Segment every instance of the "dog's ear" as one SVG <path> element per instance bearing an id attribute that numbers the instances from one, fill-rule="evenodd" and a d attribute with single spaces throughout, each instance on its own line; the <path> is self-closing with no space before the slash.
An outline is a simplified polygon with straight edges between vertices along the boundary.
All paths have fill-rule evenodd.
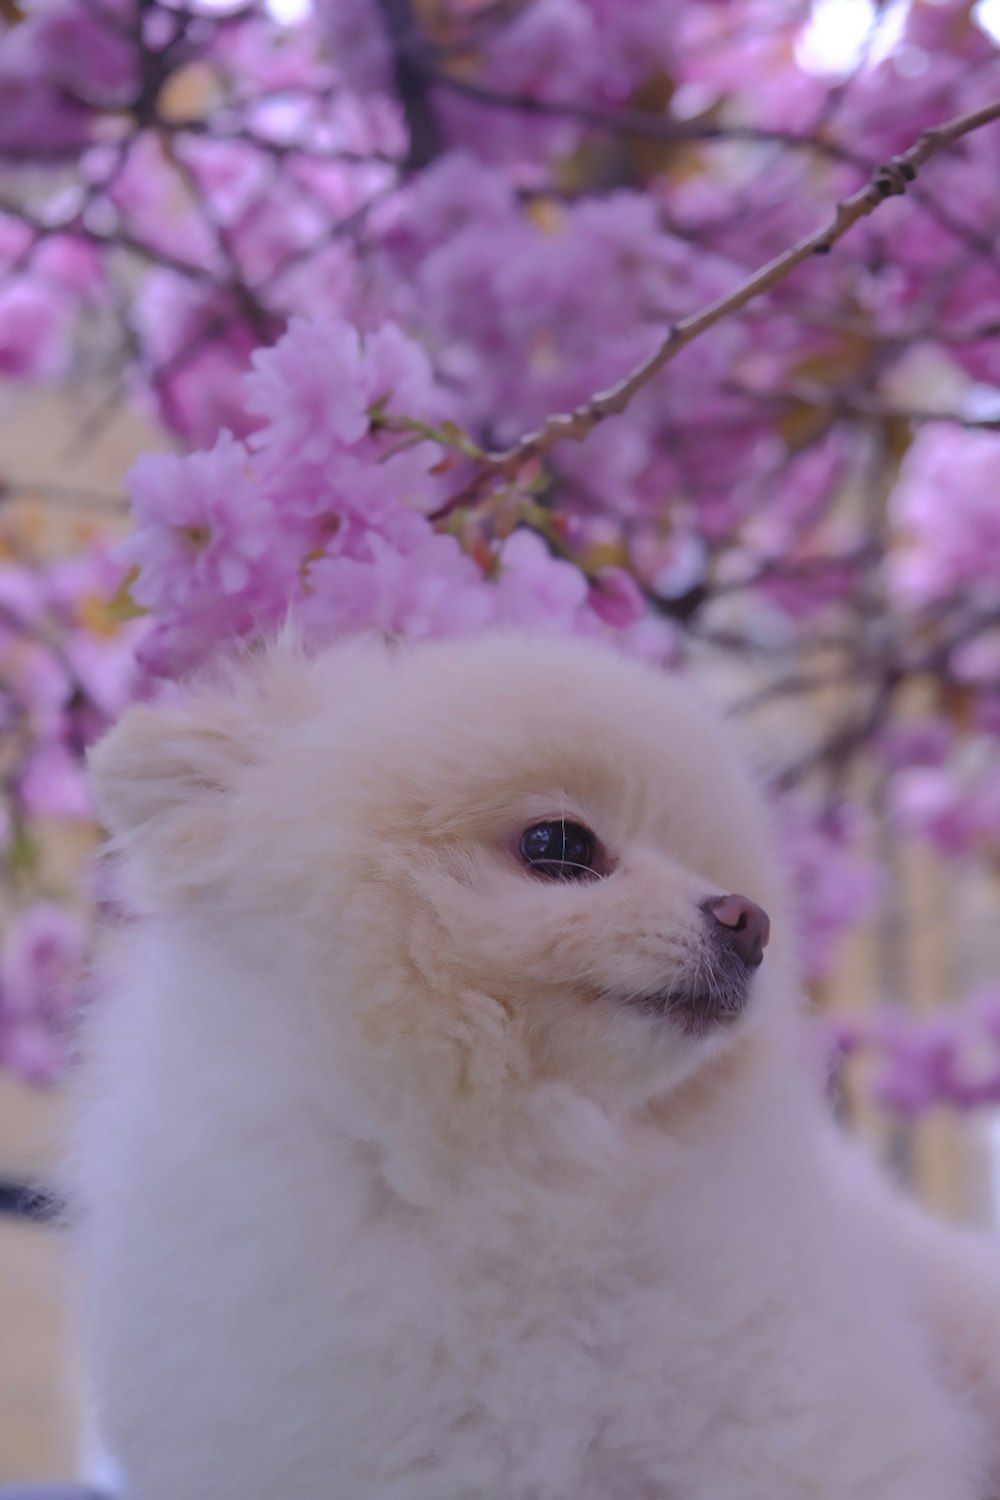
<path id="1" fill-rule="evenodd" d="M 133 707 L 89 755 L 89 772 L 98 812 L 146 897 L 190 894 L 211 884 L 218 874 L 227 825 L 232 816 L 241 774 L 257 757 L 254 726 L 232 701 L 199 701 L 186 708 Z"/>
<path id="2" fill-rule="evenodd" d="M 234 731 L 235 725 L 226 726 L 198 713 L 169 709 L 159 710 L 142 705 L 131 708 L 89 756 L 89 769 L 100 815 L 111 833 L 126 840 L 182 813 L 197 810 L 205 813 L 212 803 L 227 793 L 240 766 L 250 763 L 249 746 Z"/>
<path id="3" fill-rule="evenodd" d="M 385 657 L 385 649 L 369 640 L 348 641 L 314 659 L 303 651 L 295 629 L 288 624 L 277 639 L 218 661 L 188 688 L 181 704 L 132 707 L 89 755 L 89 774 L 98 813 L 112 837 L 112 850 L 125 859 L 126 905 L 166 906 L 232 885 L 232 863 L 240 833 L 253 823 L 262 792 L 248 790 L 256 769 L 265 769 L 280 739 L 309 719 L 321 702 L 354 697 Z"/>

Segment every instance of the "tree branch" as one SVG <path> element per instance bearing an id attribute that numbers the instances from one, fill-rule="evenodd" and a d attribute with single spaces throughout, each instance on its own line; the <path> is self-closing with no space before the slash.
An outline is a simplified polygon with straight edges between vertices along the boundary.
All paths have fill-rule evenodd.
<path id="1" fill-rule="evenodd" d="M 525 464 L 546 454 L 564 440 L 582 441 L 606 418 L 623 413 L 635 395 L 671 360 L 703 333 L 786 280 L 793 270 L 813 255 L 827 253 L 857 222 L 873 213 L 887 198 L 903 195 L 926 162 L 964 136 L 1000 118 L 1000 100 L 923 132 L 910 148 L 876 169 L 863 187 L 837 205 L 833 215 L 825 225 L 758 270 L 734 290 L 699 311 L 671 325 L 656 351 L 614 386 L 595 395 L 571 412 L 550 415 L 539 429 L 524 436 L 510 448 L 483 455 L 472 478 L 433 518 L 438 519 L 476 498 L 496 478 L 511 481 Z"/>
<path id="2" fill-rule="evenodd" d="M 458 76 L 441 67 L 426 50 L 415 53 L 415 66 L 433 83 L 485 108 L 512 111 L 538 117 L 573 121 L 612 135 L 641 138 L 679 144 L 743 141 L 752 144 L 777 145 L 811 152 L 842 163 L 865 167 L 867 160 L 834 141 L 815 134 L 803 134 L 777 128 L 699 120 L 686 121 L 661 117 L 649 111 L 624 108 L 609 108 L 571 100 L 552 100 L 531 95 L 505 92 L 474 80 Z"/>
<path id="3" fill-rule="evenodd" d="M 405 166 L 407 171 L 415 171 L 426 166 L 440 154 L 442 141 L 430 94 L 428 73 L 418 60 L 422 50 L 422 40 L 416 28 L 410 0 L 377 0 L 393 56 L 395 84 L 404 112 L 409 133 L 409 150 Z"/>

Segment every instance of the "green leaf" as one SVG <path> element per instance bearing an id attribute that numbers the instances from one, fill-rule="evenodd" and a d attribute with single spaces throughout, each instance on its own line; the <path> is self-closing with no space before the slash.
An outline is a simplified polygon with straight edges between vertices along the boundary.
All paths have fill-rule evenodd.
<path id="1" fill-rule="evenodd" d="M 146 608 L 136 604 L 131 596 L 130 589 L 139 576 L 139 569 L 136 564 L 128 573 L 116 592 L 108 602 L 106 608 L 107 618 L 116 623 L 122 623 L 146 616 L 148 612 Z"/>
<path id="2" fill-rule="evenodd" d="M 22 821 L 16 820 L 13 824 L 7 852 L 10 872 L 15 876 L 30 876 L 36 868 L 39 857 L 39 848 L 28 832 Z"/>

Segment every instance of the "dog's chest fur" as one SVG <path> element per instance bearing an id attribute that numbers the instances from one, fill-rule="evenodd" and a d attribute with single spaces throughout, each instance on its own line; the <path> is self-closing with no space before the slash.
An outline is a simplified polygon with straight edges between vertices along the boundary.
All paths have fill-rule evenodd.
<path id="1" fill-rule="evenodd" d="M 946 1387 L 898 1279 L 819 1163 L 812 1116 L 776 1094 L 767 1077 L 719 1102 L 679 1138 L 657 1127 L 625 1128 L 567 1090 L 539 1091 L 523 1128 L 437 1174 L 426 1171 L 423 1143 L 359 1141 L 327 1080 L 304 1093 L 302 1057 L 288 1059 L 298 1091 L 274 1086 L 281 1049 L 270 1047 L 271 1088 L 228 1090 L 217 1047 L 197 1046 L 197 1011 L 190 1027 L 149 1034 L 128 1075 L 134 1093 L 92 1122 L 96 1227 L 84 1236 L 96 1372 L 113 1420 L 108 1439 L 132 1466 L 131 1489 L 142 1500 L 237 1500 L 280 1493 L 284 1500 L 918 1500 L 980 1500 L 973 1425 Z M 147 1070 L 185 1078 L 185 1111 L 150 1109 Z M 258 1036 L 237 1032 L 225 1066 L 241 1081 L 248 1070 L 240 1046 L 263 1052 Z"/>
<path id="2" fill-rule="evenodd" d="M 634 1161 L 603 1141 L 604 1162 L 511 1175 L 508 1162 L 485 1161 L 425 1207 L 413 1207 L 371 1184 L 353 1234 L 343 1221 L 330 1326 L 330 1450 L 325 1461 L 337 1478 L 330 1493 L 356 1500 L 432 1500 L 503 1496 L 505 1500 L 751 1500 L 798 1495 L 857 1500 L 980 1500 L 956 1485 L 969 1432 L 935 1373 L 932 1357 L 893 1280 L 872 1275 L 872 1248 L 842 1230 L 835 1203 L 811 1171 L 801 1140 L 770 1138 L 770 1158 L 762 1171 L 762 1145 L 743 1135 L 694 1152 L 643 1141 Z M 894 1388 L 893 1370 L 909 1369 L 905 1394 Z M 783 1210 L 792 1195 L 800 1202 L 793 1222 Z"/>

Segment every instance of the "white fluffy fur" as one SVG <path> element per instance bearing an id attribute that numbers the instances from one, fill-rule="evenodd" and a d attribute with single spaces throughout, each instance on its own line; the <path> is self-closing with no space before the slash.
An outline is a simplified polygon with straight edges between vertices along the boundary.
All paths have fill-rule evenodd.
<path id="1" fill-rule="evenodd" d="M 758 794 L 713 718 L 678 683 L 591 648 L 503 638 L 398 649 L 359 643 L 310 662 L 283 647 L 178 710 L 134 709 L 94 756 L 94 780 L 138 917 L 126 933 L 119 975 L 90 1021 L 73 1180 L 85 1310 L 102 1419 L 134 1500 L 983 1500 L 1000 1478 L 1000 1275 L 992 1247 L 937 1228 L 895 1197 L 831 1127 L 803 1062 L 785 900 Z M 738 891 L 768 907 L 775 929 L 745 1018 L 721 1040 L 694 1040 L 626 999 L 689 972 L 707 895 Z M 596 830 L 616 864 L 609 879 L 579 885 L 540 882 L 515 857 L 520 829 L 545 815 L 574 816 Z"/>

